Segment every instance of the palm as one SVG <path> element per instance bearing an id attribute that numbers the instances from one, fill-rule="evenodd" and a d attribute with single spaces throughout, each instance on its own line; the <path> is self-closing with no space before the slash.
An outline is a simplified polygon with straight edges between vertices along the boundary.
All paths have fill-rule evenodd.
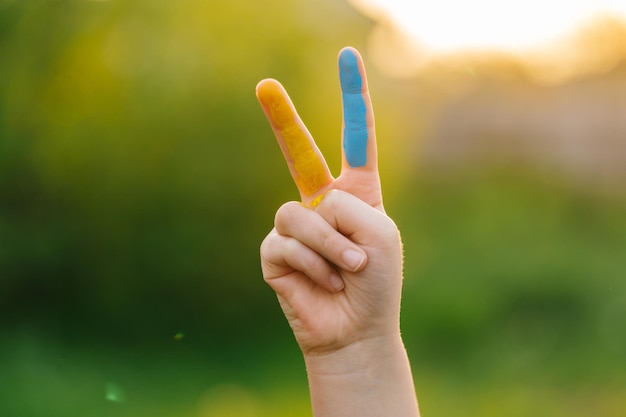
<path id="1" fill-rule="evenodd" d="M 374 334 L 380 329 L 388 327 L 382 319 L 378 324 L 372 313 L 379 312 L 374 316 L 384 318 L 394 314 L 380 314 L 387 309 L 391 313 L 399 307 L 391 300 L 398 299 L 399 285 L 376 285 L 367 269 L 357 277 L 353 273 L 342 272 L 345 285 L 344 290 L 336 293 L 329 292 L 305 277 L 298 271 L 293 271 L 282 278 L 293 283 L 299 280 L 300 290 L 287 300 L 279 296 L 282 307 L 301 346 L 314 349 L 331 350 L 341 347 L 367 337 L 369 333 Z"/>
<path id="2" fill-rule="evenodd" d="M 281 306 L 301 346 L 321 346 L 326 349 L 332 349 L 340 341 L 349 338 L 353 335 L 344 333 L 348 332 L 358 334 L 357 329 L 361 327 L 359 318 L 365 315 L 358 311 L 358 304 L 353 304 L 345 291 L 337 293 L 330 293 L 309 280 L 307 291 L 301 291 L 295 296 L 288 300 L 279 295 Z M 291 280 L 301 278 L 291 275 L 284 278 Z M 302 274 L 295 270 L 292 274 Z"/>

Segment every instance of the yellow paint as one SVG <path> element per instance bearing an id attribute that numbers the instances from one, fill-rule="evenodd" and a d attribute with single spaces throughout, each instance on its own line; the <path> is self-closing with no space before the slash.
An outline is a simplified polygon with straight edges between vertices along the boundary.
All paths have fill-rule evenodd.
<path id="1" fill-rule="evenodd" d="M 305 129 L 297 120 L 296 113 L 279 83 L 272 81 L 262 83 L 259 90 L 259 97 L 266 107 L 272 123 L 279 133 L 288 153 L 285 157 L 292 168 L 292 174 L 299 190 L 306 196 L 312 196 L 332 180 L 326 167 L 311 141 Z M 321 200 L 321 196 L 315 199 Z"/>
<path id="2" fill-rule="evenodd" d="M 313 208 L 318 206 L 321 202 L 324 197 L 325 194 L 320 194 L 320 195 L 316 197 L 310 202 L 310 206 L 313 207 Z"/>

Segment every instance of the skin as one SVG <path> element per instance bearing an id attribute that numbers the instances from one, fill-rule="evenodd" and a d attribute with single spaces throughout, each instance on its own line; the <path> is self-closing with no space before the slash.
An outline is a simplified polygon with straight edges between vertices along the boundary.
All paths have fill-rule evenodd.
<path id="1" fill-rule="evenodd" d="M 257 87 L 257 96 L 275 134 L 303 201 L 286 203 L 276 212 L 274 228 L 261 244 L 261 261 L 264 278 L 275 292 L 305 358 L 314 415 L 320 417 L 419 416 L 409 362 L 401 339 L 399 321 L 402 278 L 402 243 L 396 225 L 384 212 L 378 169 L 374 117 L 362 59 L 354 48 L 344 48 L 339 55 L 344 123 L 342 131 L 343 157 L 341 174 L 336 179 L 332 177 L 325 161 L 298 115 L 284 89 L 276 80 L 262 80 Z M 355 128 L 358 142 L 345 144 L 354 138 Z"/>
<path id="2" fill-rule="evenodd" d="M 265 80 L 258 85 L 257 92 L 258 98 L 271 124 L 289 167 L 292 176 L 304 200 L 310 202 L 323 192 L 333 179 L 323 157 L 310 134 L 300 119 L 291 101 L 283 87 L 276 80 Z"/>
<path id="3" fill-rule="evenodd" d="M 350 192 L 372 206 L 382 210 L 382 196 L 378 171 L 377 158 L 376 137 L 374 125 L 374 116 L 363 62 L 358 52 L 352 48 L 344 48 L 339 55 L 339 65 L 351 64 L 351 72 L 357 71 L 361 79 L 360 91 L 354 91 L 350 82 L 342 82 L 343 116 L 342 139 L 342 170 L 338 178 L 333 178 L 323 156 L 315 144 L 314 140 L 302 121 L 285 90 L 278 81 L 271 79 L 262 80 L 256 87 L 257 97 L 269 121 L 301 196 L 301 200 L 305 205 L 309 205 L 330 189 L 338 189 Z M 345 147 L 346 129 L 355 125 L 364 127 L 367 133 L 366 162 L 363 166 L 351 167 L 346 157 Z M 365 112 L 350 112 L 349 107 L 350 102 L 349 97 L 355 94 L 361 95 L 365 108 Z M 346 53 L 351 54 L 357 59 L 342 62 L 341 56 Z M 361 115 L 365 118 L 354 123 L 350 120 L 353 115 Z M 303 166 L 317 167 L 310 169 L 302 169 Z M 308 175 L 315 180 L 305 179 Z M 344 69 L 344 73 L 350 72 Z"/>

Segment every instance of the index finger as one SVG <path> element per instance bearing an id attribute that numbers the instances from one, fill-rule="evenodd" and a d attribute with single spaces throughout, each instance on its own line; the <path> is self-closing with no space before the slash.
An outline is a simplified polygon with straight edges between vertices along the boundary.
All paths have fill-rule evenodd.
<path id="1" fill-rule="evenodd" d="M 325 161 L 315 142 L 298 115 L 293 104 L 282 85 L 278 81 L 271 79 L 267 79 L 258 83 L 256 91 L 257 97 L 271 125 L 289 168 L 291 174 L 301 195 L 303 203 L 314 206 L 319 202 L 319 198 L 326 189 L 326 186 L 332 182 L 333 178 Z"/>

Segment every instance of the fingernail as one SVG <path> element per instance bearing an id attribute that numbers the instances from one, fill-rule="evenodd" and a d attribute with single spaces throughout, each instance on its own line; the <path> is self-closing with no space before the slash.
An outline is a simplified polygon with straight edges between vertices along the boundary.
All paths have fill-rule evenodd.
<path id="1" fill-rule="evenodd" d="M 344 284 L 343 279 L 337 274 L 335 273 L 330 276 L 330 284 L 333 290 L 337 291 L 337 292 L 342 290 L 344 288 Z"/>
<path id="2" fill-rule="evenodd" d="M 353 271 L 358 271 L 362 267 L 366 260 L 366 256 L 362 253 L 351 249 L 349 249 L 343 252 L 343 260 L 348 270 Z"/>

